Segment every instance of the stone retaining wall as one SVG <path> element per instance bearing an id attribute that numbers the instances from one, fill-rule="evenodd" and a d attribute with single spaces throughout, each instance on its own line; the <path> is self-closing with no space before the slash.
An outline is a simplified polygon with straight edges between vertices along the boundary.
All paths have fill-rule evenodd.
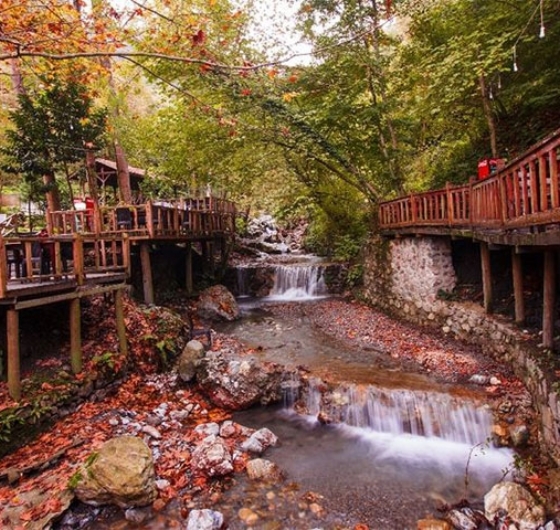
<path id="1" fill-rule="evenodd" d="M 456 302 L 443 299 L 453 288 L 456 281 L 452 263 L 451 244 L 449 239 L 444 237 L 407 237 L 390 241 L 379 237 L 372 237 L 364 253 L 364 297 L 370 303 L 393 315 L 424 326 L 434 327 L 453 337 L 482 347 L 483 351 L 500 361 L 510 363 L 518 377 L 524 381 L 533 398 L 533 403 L 541 418 L 540 441 L 542 447 L 560 466 L 560 389 L 550 362 L 550 353 L 538 347 L 536 338 L 515 327 L 511 321 L 495 316 L 486 315 L 482 307 L 470 302 Z M 480 262 L 473 260 L 472 267 L 480 267 Z"/>

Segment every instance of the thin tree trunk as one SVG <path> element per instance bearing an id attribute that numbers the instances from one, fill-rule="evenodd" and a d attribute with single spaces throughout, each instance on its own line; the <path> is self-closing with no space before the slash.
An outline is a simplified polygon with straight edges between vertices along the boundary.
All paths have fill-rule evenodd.
<path id="1" fill-rule="evenodd" d="M 486 86 L 486 81 L 483 73 L 479 77 L 479 85 L 481 93 L 484 112 L 490 137 L 490 145 L 493 159 L 498 157 L 497 136 L 495 121 Z"/>

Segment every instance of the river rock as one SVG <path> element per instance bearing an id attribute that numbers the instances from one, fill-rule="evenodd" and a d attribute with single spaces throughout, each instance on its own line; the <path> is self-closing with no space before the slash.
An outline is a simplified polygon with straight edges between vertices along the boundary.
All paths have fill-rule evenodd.
<path id="1" fill-rule="evenodd" d="M 78 499 L 85 503 L 96 506 L 106 504 L 114 504 L 123 508 L 145 506 L 152 503 L 156 497 L 155 474 L 151 451 L 144 441 L 138 437 L 128 436 L 122 436 L 108 440 L 102 445 L 98 452 L 90 457 L 90 461 L 83 466 L 80 472 L 80 479 L 75 489 L 75 493 Z"/>
<path id="2" fill-rule="evenodd" d="M 221 476 L 227 475 L 233 471 L 232 456 L 230 451 L 222 438 L 218 436 L 212 435 L 206 438 L 193 450 L 191 463 L 193 468 L 201 472 L 208 477 Z"/>
<path id="3" fill-rule="evenodd" d="M 262 428 L 256 431 L 242 444 L 241 449 L 245 451 L 249 451 L 258 454 L 262 454 L 268 447 L 277 445 L 278 440 L 277 436 L 267 428 Z"/>
<path id="4" fill-rule="evenodd" d="M 189 514 L 187 521 L 186 530 L 218 530 L 222 528 L 224 519 L 222 513 L 220 512 L 208 509 L 203 509 L 201 510 L 192 510 Z"/>
<path id="5" fill-rule="evenodd" d="M 240 311 L 237 303 L 232 293 L 224 285 L 214 285 L 204 290 L 200 295 L 197 304 L 197 311 L 200 316 L 212 320 L 221 320 L 232 321 L 240 318 Z"/>
<path id="6" fill-rule="evenodd" d="M 180 356 L 177 363 L 177 372 L 181 380 L 188 383 L 194 379 L 196 374 L 196 369 L 202 358 L 204 357 L 205 351 L 203 344 L 197 340 L 192 340 L 187 343 Z"/>
<path id="7" fill-rule="evenodd" d="M 257 458 L 258 459 L 253 459 L 247 462 L 247 473 L 250 479 L 257 480 L 276 481 L 282 478 L 282 473 L 279 467 L 274 463 L 268 460 Z"/>
<path id="8" fill-rule="evenodd" d="M 197 378 L 202 390 L 215 405 L 230 410 L 240 410 L 248 408 L 259 403 L 264 405 L 280 401 L 283 395 L 282 388 L 282 381 L 288 377 L 282 366 L 271 362 L 262 362 L 252 358 L 242 359 L 227 359 L 224 354 L 229 352 L 210 352 L 201 362 L 197 374 Z"/>
<path id="9" fill-rule="evenodd" d="M 542 505 L 538 504 L 529 491 L 519 484 L 511 482 L 500 482 L 493 487 L 484 497 L 485 514 L 487 519 L 492 523 L 501 513 L 505 512 L 508 516 L 517 526 L 519 530 L 535 530 L 545 523 L 545 511 Z"/>
<path id="10" fill-rule="evenodd" d="M 476 530 L 478 527 L 478 522 L 475 518 L 471 509 L 469 513 L 457 509 L 453 509 L 446 514 L 446 518 L 451 524 L 455 530 Z"/>

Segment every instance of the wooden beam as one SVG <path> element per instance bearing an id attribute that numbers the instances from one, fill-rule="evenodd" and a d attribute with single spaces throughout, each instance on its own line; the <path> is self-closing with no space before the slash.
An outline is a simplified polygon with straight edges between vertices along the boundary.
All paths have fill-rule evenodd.
<path id="1" fill-rule="evenodd" d="M 117 332 L 119 343 L 119 350 L 121 355 L 127 357 L 128 353 L 128 349 L 126 331 L 124 316 L 123 289 L 119 289 L 115 291 L 115 301 L 116 323 Z"/>
<path id="2" fill-rule="evenodd" d="M 74 299 L 75 298 L 81 298 L 114 291 L 125 287 L 125 284 L 119 283 L 117 284 L 101 286 L 96 285 L 90 286 L 85 286 L 73 291 L 66 293 L 38 298 L 14 302 L 14 308 L 17 310 L 27 309 Z"/>
<path id="3" fill-rule="evenodd" d="M 512 248 L 511 257 L 512 255 L 512 272 L 513 288 L 515 308 L 515 322 L 521 326 L 525 321 L 525 307 L 523 289 L 523 280 L 522 257 L 519 253 L 516 252 L 515 248 Z"/>
<path id="4" fill-rule="evenodd" d="M 145 243 L 140 243 L 140 251 L 142 275 L 144 302 L 149 305 L 154 305 L 154 295 L 152 274 L 150 257 L 149 244 Z"/>
<path id="5" fill-rule="evenodd" d="M 554 329 L 556 292 L 556 272 L 555 268 L 556 264 L 555 253 L 553 250 L 546 250 L 544 253 L 544 269 L 543 292 L 543 320 L 542 324 L 543 338 L 543 344 L 545 348 L 553 349 Z"/>
<path id="6" fill-rule="evenodd" d="M 483 292 L 484 300 L 483 305 L 486 313 L 492 313 L 493 309 L 492 277 L 491 272 L 491 264 L 489 247 L 487 243 L 480 243 L 481 264 L 483 288 Z"/>
<path id="7" fill-rule="evenodd" d="M 69 305 L 70 319 L 70 345 L 71 363 L 73 374 L 81 373 L 83 365 L 82 360 L 81 337 L 81 306 L 79 298 L 75 298 L 70 301 Z"/>
<path id="8" fill-rule="evenodd" d="M 19 401 L 21 398 L 20 361 L 19 324 L 19 314 L 17 310 L 11 308 L 7 310 L 7 354 L 8 368 L 7 373 L 9 394 L 15 401 Z"/>

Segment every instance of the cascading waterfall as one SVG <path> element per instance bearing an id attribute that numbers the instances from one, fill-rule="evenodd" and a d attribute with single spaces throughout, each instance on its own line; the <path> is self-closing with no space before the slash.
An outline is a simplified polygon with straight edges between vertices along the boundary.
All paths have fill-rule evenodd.
<path id="1" fill-rule="evenodd" d="M 282 300 L 300 300 L 328 295 L 328 290 L 325 282 L 324 273 L 324 267 L 320 265 L 298 264 L 292 264 L 288 265 L 279 265 L 275 266 L 274 284 L 269 296 L 270 298 Z"/>
<path id="2" fill-rule="evenodd" d="M 339 388 L 327 395 L 321 393 L 321 384 L 311 382 L 306 397 L 306 408 L 309 414 L 315 416 L 320 413 L 333 421 L 382 433 L 397 435 L 407 434 L 429 438 L 439 438 L 447 441 L 467 444 L 472 446 L 486 442 L 490 436 L 492 424 L 492 414 L 486 406 L 476 404 L 463 398 L 459 399 L 449 394 L 401 389 L 385 389 L 372 386 L 360 386 L 352 385 Z"/>

